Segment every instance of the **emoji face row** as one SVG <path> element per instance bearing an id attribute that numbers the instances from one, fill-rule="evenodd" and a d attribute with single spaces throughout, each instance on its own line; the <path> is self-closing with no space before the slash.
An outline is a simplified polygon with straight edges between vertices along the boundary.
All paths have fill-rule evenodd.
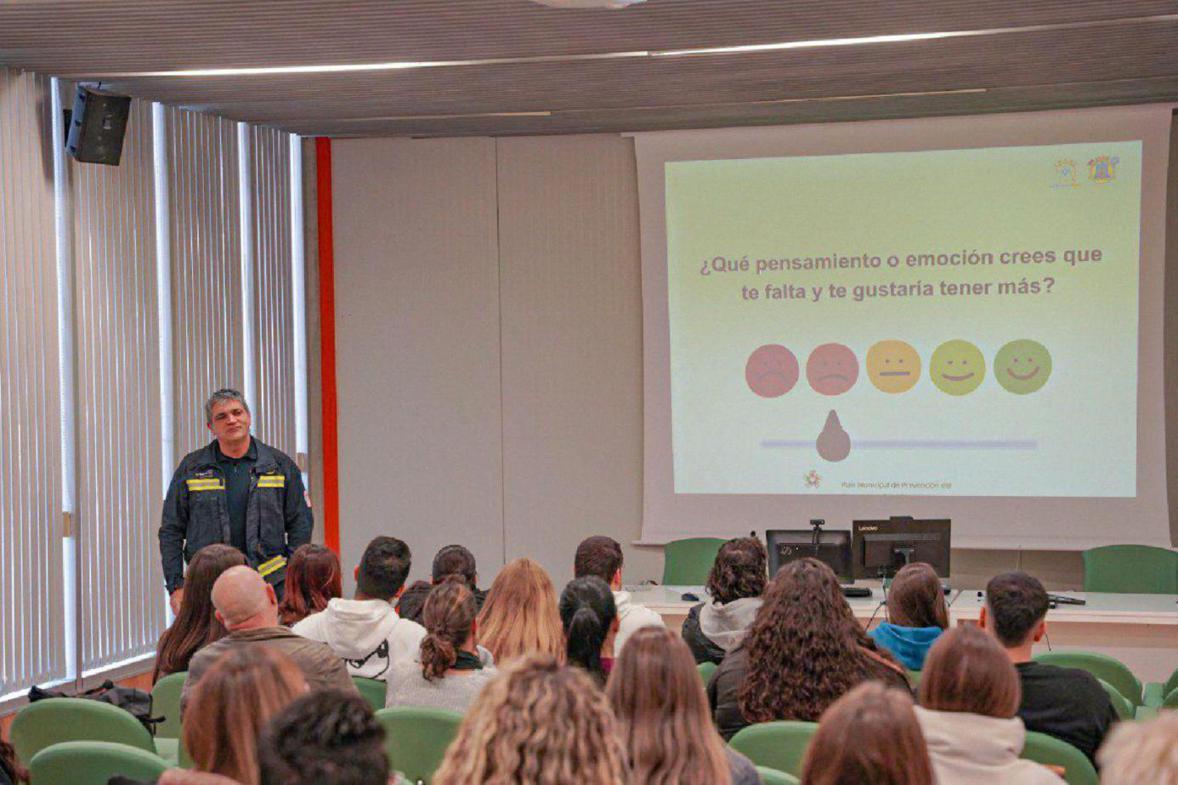
<path id="1" fill-rule="evenodd" d="M 1045 385 L 1051 373 L 1051 356 L 1043 344 L 1027 339 L 1008 342 L 999 350 L 994 361 L 995 378 L 1002 387 L 1012 393 L 1023 395 L 1035 392 Z M 965 340 L 950 340 L 938 346 L 930 358 L 929 375 L 934 385 L 943 392 L 956 396 L 966 395 L 979 387 L 986 375 L 986 360 L 977 346 Z M 912 346 L 901 340 L 883 340 L 871 346 L 866 355 L 866 373 L 875 387 L 884 393 L 899 394 L 913 388 L 921 376 L 922 366 L 920 357 Z M 745 377 L 749 388 L 760 397 L 773 398 L 789 393 L 800 378 L 799 364 L 793 352 L 781 345 L 769 344 L 755 349 L 746 362 Z M 812 389 L 823 395 L 836 396 L 851 390 L 859 377 L 859 362 L 854 353 L 842 344 L 828 343 L 813 349 L 806 363 L 806 378 Z"/>

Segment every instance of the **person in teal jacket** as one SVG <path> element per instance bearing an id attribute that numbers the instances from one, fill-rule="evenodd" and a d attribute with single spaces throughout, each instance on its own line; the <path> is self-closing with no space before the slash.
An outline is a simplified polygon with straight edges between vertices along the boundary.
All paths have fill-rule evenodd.
<path id="1" fill-rule="evenodd" d="M 933 568 L 925 563 L 912 563 L 902 568 L 897 574 L 887 594 L 887 620 L 869 633 L 878 646 L 891 652 L 908 670 L 919 671 L 923 669 L 925 658 L 932 645 L 949 626 L 948 610 L 940 580 Z"/>

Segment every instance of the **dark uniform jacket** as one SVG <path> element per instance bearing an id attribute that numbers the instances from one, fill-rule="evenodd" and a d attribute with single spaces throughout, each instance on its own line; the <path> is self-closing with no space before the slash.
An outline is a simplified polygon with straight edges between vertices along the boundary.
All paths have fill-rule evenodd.
<path id="1" fill-rule="evenodd" d="M 159 536 L 164 577 L 169 594 L 182 586 L 184 565 L 203 547 L 216 543 L 230 544 L 230 520 L 226 496 L 226 479 L 217 461 L 214 443 L 187 455 L 176 470 L 165 499 Z M 254 438 L 258 456 L 251 473 L 246 518 L 246 558 L 251 567 L 258 568 L 277 557 L 288 558 L 295 548 L 310 541 L 313 525 L 312 514 L 306 500 L 300 470 L 288 456 Z M 280 571 L 269 578 L 273 582 L 282 575 Z"/>

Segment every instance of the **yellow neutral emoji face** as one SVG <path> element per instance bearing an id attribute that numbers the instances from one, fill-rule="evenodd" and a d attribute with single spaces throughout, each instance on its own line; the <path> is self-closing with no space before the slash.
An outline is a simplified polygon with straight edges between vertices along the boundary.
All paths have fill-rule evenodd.
<path id="1" fill-rule="evenodd" d="M 884 340 L 876 343 L 868 350 L 866 361 L 867 374 L 876 388 L 883 392 L 893 394 L 906 392 L 914 386 L 920 377 L 921 371 L 921 360 L 915 349 L 906 342 L 898 340 Z"/>

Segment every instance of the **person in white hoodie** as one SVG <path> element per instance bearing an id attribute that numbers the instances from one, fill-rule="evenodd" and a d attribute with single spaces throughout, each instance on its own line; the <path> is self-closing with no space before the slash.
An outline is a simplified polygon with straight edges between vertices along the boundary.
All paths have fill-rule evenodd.
<path id="1" fill-rule="evenodd" d="M 682 626 L 682 637 L 688 644 L 697 663 L 712 662 L 718 665 L 727 653 L 735 649 L 743 640 L 763 602 L 762 598 L 767 584 L 767 553 L 764 545 L 755 537 L 742 537 L 729 540 L 720 547 L 705 586 L 710 599 L 691 608 Z"/>
<path id="2" fill-rule="evenodd" d="M 1020 699 L 1019 677 L 1005 653 L 995 640 L 975 626 L 954 628 L 943 634 L 933 646 L 926 660 L 920 688 L 920 705 L 916 709 L 938 785 L 1062 785 L 1063 781 L 1053 770 L 1032 761 L 1020 758 L 1026 739 L 1025 726 L 1017 715 Z"/>
<path id="3" fill-rule="evenodd" d="M 411 567 L 411 553 L 406 543 L 394 537 L 378 536 L 369 543 L 356 570 L 357 589 L 353 600 L 338 598 L 330 600 L 326 609 L 305 618 L 291 629 L 298 635 L 327 644 L 344 662 L 350 676 L 386 680 L 394 663 L 415 660 L 426 632 L 421 625 L 399 617 L 394 608 L 396 600 L 402 592 Z"/>
<path id="4" fill-rule="evenodd" d="M 615 657 L 619 655 L 629 635 L 638 629 L 649 626 L 665 626 L 662 618 L 658 613 L 632 601 L 630 593 L 622 589 L 622 576 L 623 556 L 620 544 L 611 538 L 604 536 L 592 536 L 582 541 L 576 551 L 574 562 L 574 579 L 590 576 L 598 577 L 609 585 L 613 593 L 619 627 L 615 637 L 613 649 Z"/>

